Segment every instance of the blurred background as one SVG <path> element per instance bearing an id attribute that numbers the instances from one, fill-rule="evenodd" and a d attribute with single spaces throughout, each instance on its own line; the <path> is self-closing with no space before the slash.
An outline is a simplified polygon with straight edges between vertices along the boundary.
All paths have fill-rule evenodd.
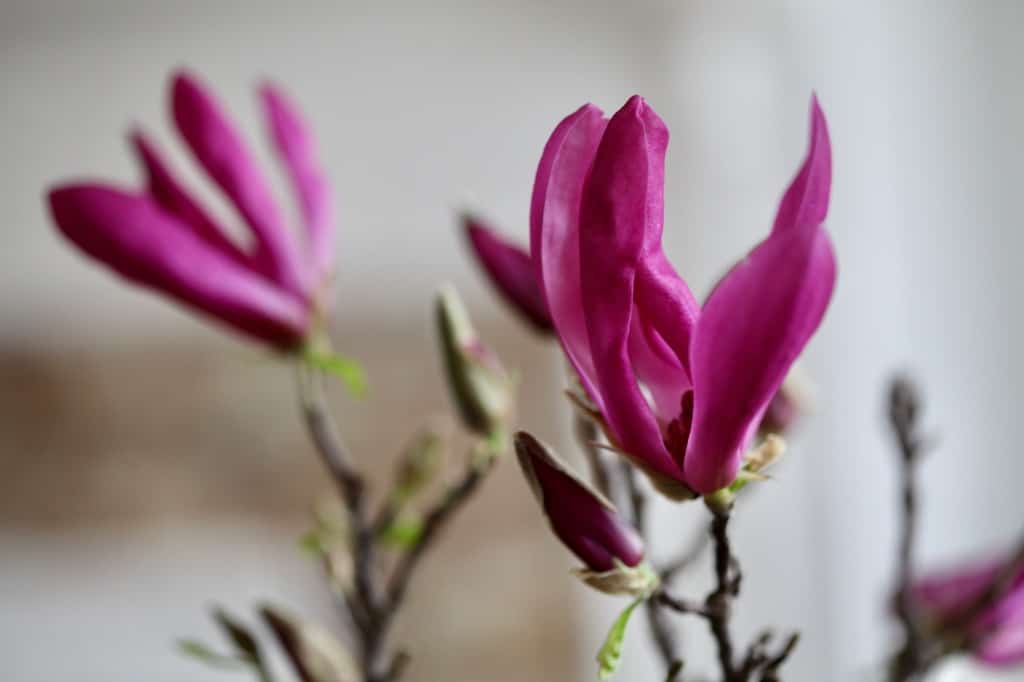
<path id="1" fill-rule="evenodd" d="M 0 648 L 5 678 L 18 682 L 232 680 L 182 657 L 172 647 L 177 636 L 213 637 L 205 609 L 217 601 L 243 613 L 267 598 L 329 625 L 335 618 L 317 568 L 296 549 L 314 498 L 330 490 L 300 429 L 288 370 L 258 351 L 145 292 L 125 287 L 59 242 L 43 208 L 42 193 L 54 181 L 85 177 L 137 181 L 124 134 L 136 123 L 155 133 L 194 187 L 226 212 L 174 139 L 166 111 L 166 78 L 173 67 L 190 66 L 217 92 L 270 165 L 253 94 L 264 76 L 284 84 L 316 130 L 340 207 L 337 345 L 366 364 L 373 390 L 363 403 L 336 395 L 335 409 L 355 452 L 382 482 L 406 434 L 447 407 L 427 311 L 431 292 L 443 279 L 457 283 L 489 340 L 524 379 L 521 424 L 571 452 L 559 354 L 508 317 L 466 257 L 454 211 L 475 208 L 525 243 L 532 174 L 547 136 L 557 121 L 588 99 L 610 112 L 636 91 L 646 96 L 673 131 L 667 171 L 666 245 L 671 258 L 698 294 L 767 231 L 781 193 L 804 153 L 808 98 L 816 89 L 830 121 L 836 166 L 829 226 L 840 258 L 840 280 L 832 308 L 803 363 L 817 385 L 817 413 L 805 421 L 774 481 L 745 502 L 735 530 L 746 578 L 738 619 L 744 640 L 763 624 L 803 630 L 805 639 L 787 669 L 791 680 L 873 680 L 891 634 L 884 619 L 896 517 L 895 464 L 882 419 L 883 381 L 896 368 L 911 368 L 928 390 L 927 418 L 943 445 L 926 463 L 921 555 L 931 565 L 1007 544 L 1021 529 L 1024 462 L 1017 442 L 1024 344 L 1019 198 L 1024 131 L 1020 46 L 1024 7 L 1017 2 L 602 2 L 431 3 L 0 0 L 0 192 L 5 240 L 0 253 Z M 571 561 L 549 536 L 511 461 L 505 463 L 427 562 L 400 632 L 416 656 L 409 680 L 583 680 L 593 676 L 592 656 L 621 603 L 586 592 L 566 574 Z M 639 619 L 627 641 L 622 680 L 660 680 Z M 659 546 L 672 547 L 692 537 L 697 512 L 663 505 L 657 513 Z M 707 664 L 710 642 L 700 625 L 685 632 L 692 670 Z M 946 673 L 950 680 L 982 678 L 968 666 Z M 704 566 L 685 588 L 704 586 Z"/>

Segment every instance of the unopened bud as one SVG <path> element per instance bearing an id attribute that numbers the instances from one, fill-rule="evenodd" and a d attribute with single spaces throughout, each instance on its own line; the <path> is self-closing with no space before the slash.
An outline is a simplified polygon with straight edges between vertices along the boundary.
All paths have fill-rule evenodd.
<path id="1" fill-rule="evenodd" d="M 619 515 L 611 502 L 576 475 L 545 445 L 526 432 L 518 432 L 515 437 L 515 446 L 518 459 L 531 490 L 541 506 L 554 533 L 586 566 L 575 573 L 588 584 L 600 590 L 614 593 L 647 594 L 656 584 L 656 577 L 644 563 L 644 544 L 637 531 Z"/>
<path id="2" fill-rule="evenodd" d="M 395 477 L 395 495 L 401 501 L 407 500 L 417 494 L 432 481 L 442 468 L 445 450 L 444 437 L 436 431 L 425 428 L 418 432 L 407 446 L 398 461 Z"/>
<path id="3" fill-rule="evenodd" d="M 762 434 L 774 434 L 783 435 L 789 433 L 801 417 L 813 409 L 813 385 L 806 373 L 801 370 L 800 366 L 794 366 L 781 386 L 769 403 L 762 418 L 758 431 Z"/>
<path id="4" fill-rule="evenodd" d="M 359 678 L 353 660 L 343 645 L 327 631 L 317 626 L 303 622 L 279 608 L 266 605 L 260 608 L 260 614 L 272 631 L 303 682 L 356 682 Z"/>
<path id="5" fill-rule="evenodd" d="M 500 364 L 497 357 L 481 342 L 454 287 L 446 286 L 440 292 L 437 299 L 437 320 L 442 351 L 449 384 L 456 405 L 467 428 L 484 437 L 490 437 L 500 430 L 508 416 L 512 400 L 512 381 Z"/>

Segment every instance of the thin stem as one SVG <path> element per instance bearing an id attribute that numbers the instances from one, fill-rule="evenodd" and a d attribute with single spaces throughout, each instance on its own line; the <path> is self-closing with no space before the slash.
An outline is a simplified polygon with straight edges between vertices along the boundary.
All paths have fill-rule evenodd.
<path id="1" fill-rule="evenodd" d="M 300 365 L 297 371 L 298 386 L 304 419 L 312 441 L 336 484 L 345 506 L 352 535 L 353 580 L 354 592 L 345 596 L 353 622 L 358 630 L 364 671 L 368 682 L 374 679 L 373 671 L 379 669 L 383 645 L 383 632 L 379 626 L 379 602 L 373 577 L 374 563 L 374 535 L 366 520 L 365 489 L 364 479 L 356 469 L 353 457 L 344 445 L 327 407 L 322 376 L 310 368 Z"/>
<path id="2" fill-rule="evenodd" d="M 896 615 L 903 631 L 904 643 L 893 659 L 889 673 L 890 682 L 900 682 L 911 679 L 921 670 L 925 657 L 925 645 L 919 618 L 915 611 L 910 589 L 913 576 L 915 541 L 917 533 L 918 518 L 917 466 L 923 451 L 922 441 L 917 434 L 917 420 L 920 410 L 920 399 L 916 386 L 906 377 L 898 377 L 891 383 L 889 395 L 889 419 L 899 450 L 901 511 L 895 582 Z"/>
<path id="3" fill-rule="evenodd" d="M 451 518 L 473 494 L 481 482 L 494 466 L 498 456 L 492 453 L 478 459 L 473 452 L 471 460 L 460 480 L 450 487 L 440 501 L 427 515 L 424 520 L 420 537 L 416 543 L 400 560 L 388 584 L 386 605 L 389 615 L 400 608 L 413 573 L 423 555 Z"/>
<path id="4" fill-rule="evenodd" d="M 714 549 L 714 565 L 716 584 L 714 591 L 707 597 L 705 604 L 709 626 L 717 646 L 719 662 L 725 682 L 734 682 L 738 679 L 734 658 L 734 648 L 729 627 L 732 607 L 731 600 L 735 595 L 736 583 L 730 578 L 730 569 L 735 563 L 728 534 L 728 526 L 731 516 L 731 511 L 713 512 L 710 531 Z"/>

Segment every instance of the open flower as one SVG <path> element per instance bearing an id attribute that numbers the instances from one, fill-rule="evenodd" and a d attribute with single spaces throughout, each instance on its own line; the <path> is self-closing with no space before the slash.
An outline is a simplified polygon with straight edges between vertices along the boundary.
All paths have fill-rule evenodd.
<path id="1" fill-rule="evenodd" d="M 912 585 L 910 594 L 913 601 L 931 627 L 946 636 L 961 636 L 971 651 L 980 661 L 993 666 L 1006 666 L 1024 663 L 1024 567 L 1015 570 L 1012 575 L 1007 575 L 1007 561 L 1001 560 L 989 560 L 923 578 Z M 988 593 L 994 588 L 1000 588 L 999 596 L 982 609 L 975 608 L 979 600 L 989 598 Z M 1001 589 L 996 583 L 1008 578 L 1009 582 Z"/>
<path id="2" fill-rule="evenodd" d="M 286 224 L 263 175 L 239 135 L 210 94 L 189 73 L 179 72 L 172 78 L 171 105 L 174 122 L 193 156 L 232 203 L 252 234 L 251 246 L 237 245 L 177 179 L 153 143 L 141 131 L 132 134 L 132 143 L 148 178 L 145 190 L 128 190 L 104 183 L 76 183 L 57 186 L 48 193 L 51 211 L 59 230 L 83 251 L 131 281 L 159 291 L 250 336 L 281 348 L 297 347 L 308 335 L 332 266 L 334 229 L 332 204 L 328 184 L 318 162 L 311 133 L 282 93 L 268 84 L 259 91 L 271 138 L 297 195 L 306 235 L 301 244 Z"/>
<path id="3" fill-rule="evenodd" d="M 518 432 L 515 437 L 516 453 L 523 472 L 553 531 L 566 547 L 581 560 L 586 568 L 575 572 L 589 585 L 605 592 L 643 594 L 651 591 L 657 579 L 644 562 L 644 544 L 637 531 L 621 517 L 610 502 L 574 473 L 552 453 L 548 447 L 526 432 Z"/>
<path id="4" fill-rule="evenodd" d="M 771 233 L 721 279 L 701 309 L 662 251 L 664 166 L 669 133 L 659 116 L 636 95 L 608 120 L 596 106 L 587 104 L 560 122 L 546 145 L 537 172 L 531 208 L 531 253 L 544 296 L 559 338 L 588 395 L 603 416 L 615 446 L 645 470 L 662 491 L 682 497 L 690 490 L 708 494 L 732 483 L 764 413 L 791 366 L 824 315 L 836 277 L 831 242 L 822 227 L 827 211 L 831 173 L 830 146 L 824 116 L 816 100 L 812 100 L 810 146 L 805 162 L 782 199 Z"/>
<path id="5" fill-rule="evenodd" d="M 479 218 L 469 214 L 463 214 L 462 221 L 469 244 L 479 264 L 493 285 L 510 306 L 538 332 L 548 334 L 553 332 L 551 320 L 528 252 L 499 235 Z"/>

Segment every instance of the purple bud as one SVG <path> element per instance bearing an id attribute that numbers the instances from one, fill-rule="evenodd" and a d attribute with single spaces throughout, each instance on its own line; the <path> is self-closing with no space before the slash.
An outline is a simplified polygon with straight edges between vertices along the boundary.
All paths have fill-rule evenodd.
<path id="1" fill-rule="evenodd" d="M 515 447 L 521 467 L 555 534 L 591 571 L 604 572 L 615 570 L 615 559 L 629 567 L 637 567 L 644 559 L 643 542 L 636 530 L 619 515 L 611 503 L 568 469 L 549 448 L 529 434 L 521 431 L 515 435 Z"/>

